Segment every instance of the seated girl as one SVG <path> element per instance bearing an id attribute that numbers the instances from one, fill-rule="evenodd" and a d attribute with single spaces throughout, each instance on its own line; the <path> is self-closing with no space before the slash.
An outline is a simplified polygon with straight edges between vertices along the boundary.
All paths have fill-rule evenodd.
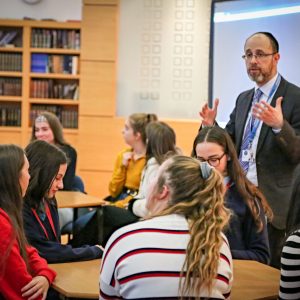
<path id="1" fill-rule="evenodd" d="M 70 245 L 61 245 L 61 234 L 59 224 L 59 220 L 55 195 L 57 191 L 63 188 L 63 180 L 67 167 L 67 158 L 64 152 L 55 146 L 41 140 L 37 140 L 29 144 L 25 150 L 29 163 L 30 182 L 24 200 L 23 216 L 26 236 L 30 244 L 36 248 L 41 256 L 46 259 L 49 263 L 54 263 L 94 259 L 101 257 L 102 251 L 98 245 L 92 246 L 87 245 L 79 248 L 74 248 Z"/>
<path id="2" fill-rule="evenodd" d="M 299 278 L 300 272 L 300 208 L 299 204 L 300 194 L 300 174 L 298 174 L 294 182 L 289 210 L 286 227 L 286 239 L 282 249 L 281 258 L 281 271 L 280 286 L 279 295 L 278 299 L 282 300 L 295 299 L 300 299 L 300 276 Z"/>
<path id="3" fill-rule="evenodd" d="M 22 214 L 23 197 L 28 186 L 30 176 L 28 171 L 29 165 L 28 161 L 22 149 L 14 145 L 0 145 L 0 237 L 0 299 L 12 299 L 16 300 L 27 299 L 46 299 L 47 292 L 56 275 L 56 273 L 47 266 L 47 262 L 39 256 L 36 250 L 28 245 L 24 234 Z"/>
<path id="4" fill-rule="evenodd" d="M 38 140 L 43 140 L 47 142 L 55 145 L 61 149 L 66 155 L 69 161 L 67 168 L 66 173 L 63 180 L 64 186 L 63 190 L 78 190 L 84 193 L 84 188 L 82 180 L 77 176 L 75 175 L 76 169 L 77 157 L 77 153 L 75 149 L 69 144 L 65 141 L 63 133 L 63 129 L 61 124 L 57 116 L 50 112 L 46 111 L 40 114 L 39 114 L 34 123 L 32 132 L 31 141 Z"/>
<path id="5" fill-rule="evenodd" d="M 100 277 L 100 299 L 141 299 L 145 297 L 152 299 L 195 299 L 205 298 L 222 299 L 229 299 L 232 282 L 232 260 L 227 240 L 221 229 L 228 223 L 229 214 L 223 203 L 224 186 L 221 175 L 206 163 L 200 163 L 193 158 L 181 156 L 173 156 L 160 166 L 157 176 L 151 185 L 147 199 L 147 208 L 151 213 L 151 218 L 121 228 L 114 233 L 107 243 L 102 261 Z"/>
<path id="6" fill-rule="evenodd" d="M 254 260 L 268 264 L 270 256 L 268 237 L 265 214 L 270 218 L 272 215 L 271 209 L 262 194 L 246 177 L 240 165 L 233 142 L 225 130 L 216 126 L 214 127 L 205 127 L 199 132 L 194 141 L 192 156 L 203 162 L 205 161 L 218 170 L 223 175 L 225 184 L 227 189 L 225 196 L 225 205 L 232 210 L 233 216 L 229 222 L 229 226 L 225 233 L 228 239 L 233 258 L 240 259 Z"/>
<path id="7" fill-rule="evenodd" d="M 38 140 L 43 140 L 47 142 L 55 145 L 61 149 L 66 155 L 68 159 L 68 164 L 67 168 L 66 173 L 63 179 L 63 190 L 72 191 L 70 190 L 85 192 L 84 187 L 83 181 L 80 177 L 75 175 L 76 170 L 77 158 L 77 153 L 75 149 L 68 143 L 65 140 L 63 132 L 63 128 L 61 123 L 56 115 L 50 112 L 45 111 L 45 112 L 40 113 L 33 123 L 31 141 Z M 64 225 L 65 225 L 73 221 L 73 208 L 63 208 L 59 210 L 60 225 L 62 229 Z"/>
<path id="8" fill-rule="evenodd" d="M 166 156 L 170 157 L 172 155 L 178 154 L 178 150 L 176 147 L 176 135 L 173 129 L 166 123 L 157 121 L 149 124 L 146 128 L 147 143 L 146 150 L 146 156 L 147 162 L 142 174 L 142 177 L 139 189 L 139 192 L 129 204 L 129 208 L 136 216 L 140 217 L 144 217 L 147 215 L 146 202 L 146 198 L 148 187 L 150 183 L 157 174 L 158 168 L 163 162 L 166 158 Z"/>
<path id="9" fill-rule="evenodd" d="M 133 198 L 129 203 L 128 210 L 123 208 L 108 206 L 103 207 L 104 230 L 103 235 L 104 238 L 101 244 L 105 244 L 109 236 L 117 229 L 125 225 L 138 221 L 140 217 L 144 217 L 147 213 L 146 204 L 146 195 L 149 184 L 156 175 L 160 164 L 165 160 L 166 153 L 170 156 L 176 154 L 176 138 L 174 130 L 164 122 L 160 122 L 152 122 L 146 126 L 147 145 L 146 148 L 146 155 L 147 163 L 143 171 L 138 195 Z"/>
<path id="10" fill-rule="evenodd" d="M 145 165 L 146 160 L 145 156 L 146 152 L 146 132 L 145 134 L 146 127 L 150 122 L 158 120 L 155 114 L 136 113 L 129 116 L 129 117 L 125 122 L 124 128 L 122 132 L 125 143 L 129 145 L 131 148 L 126 148 L 119 153 L 117 157 L 113 173 L 112 178 L 109 184 L 109 191 L 110 195 L 106 200 L 112 201 L 123 200 L 114 203 L 114 205 L 121 208 L 126 207 L 129 201 L 137 194 L 140 183 L 142 171 Z"/>

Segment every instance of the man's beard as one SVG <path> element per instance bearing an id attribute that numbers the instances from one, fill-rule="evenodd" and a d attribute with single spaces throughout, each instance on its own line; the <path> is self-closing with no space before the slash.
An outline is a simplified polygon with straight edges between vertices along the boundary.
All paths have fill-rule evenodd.
<path id="1" fill-rule="evenodd" d="M 262 74 L 262 73 L 258 75 L 254 76 L 248 73 L 249 78 L 253 81 L 257 83 L 265 82 L 264 81 L 266 77 Z"/>

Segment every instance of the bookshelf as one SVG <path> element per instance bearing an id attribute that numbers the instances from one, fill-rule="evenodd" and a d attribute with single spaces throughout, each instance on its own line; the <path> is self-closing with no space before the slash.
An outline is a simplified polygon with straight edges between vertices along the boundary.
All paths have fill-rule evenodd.
<path id="1" fill-rule="evenodd" d="M 23 145 L 27 145 L 33 120 L 40 110 L 48 110 L 56 113 L 61 120 L 66 131 L 73 135 L 78 133 L 80 72 L 81 22 L 67 22 L 1 19 L 0 24 L 0 142 L 4 143 L 13 132 L 14 137 L 8 141 Z"/>

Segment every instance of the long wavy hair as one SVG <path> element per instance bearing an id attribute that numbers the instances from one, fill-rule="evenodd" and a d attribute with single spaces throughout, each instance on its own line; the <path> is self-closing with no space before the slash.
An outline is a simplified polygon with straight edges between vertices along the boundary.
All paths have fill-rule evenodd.
<path id="1" fill-rule="evenodd" d="M 29 162 L 29 172 L 31 177 L 29 183 L 28 189 L 24 198 L 29 204 L 33 209 L 38 209 L 43 199 L 47 197 L 48 192 L 58 172 L 61 164 L 67 164 L 67 158 L 64 152 L 56 146 L 41 140 L 35 140 L 29 144 L 25 149 L 25 152 Z"/>
<path id="2" fill-rule="evenodd" d="M 49 126 L 53 133 L 54 139 L 54 143 L 57 145 L 63 146 L 64 145 L 68 145 L 64 138 L 62 125 L 58 117 L 54 114 L 46 111 L 39 114 L 36 119 L 33 123 L 31 139 L 31 141 L 33 141 L 37 139 L 35 135 L 35 129 L 36 131 L 35 125 L 35 121 L 40 118 L 40 119 L 45 118 Z"/>
<path id="3" fill-rule="evenodd" d="M 263 223 L 260 217 L 260 210 L 257 201 L 260 201 L 266 215 L 270 219 L 272 219 L 273 214 L 271 209 L 266 199 L 260 190 L 247 179 L 238 159 L 237 153 L 233 143 L 228 133 L 223 129 L 217 126 L 212 127 L 206 127 L 200 130 L 193 143 L 192 157 L 197 157 L 196 150 L 197 145 L 201 143 L 206 142 L 214 143 L 222 147 L 224 151 L 229 158 L 227 162 L 227 172 L 232 181 L 235 183 L 237 190 L 249 208 L 252 214 L 256 224 L 258 232 L 263 231 Z"/>
<path id="4" fill-rule="evenodd" d="M 166 208 L 154 216 L 160 216 L 172 214 L 178 214 L 182 215 L 188 220 L 190 235 L 190 239 L 187 248 L 185 261 L 181 273 L 180 288 L 180 293 L 182 296 L 192 293 L 199 294 L 201 288 L 204 287 L 211 291 L 213 281 L 216 277 L 220 254 L 220 249 L 223 242 L 222 231 L 229 221 L 230 213 L 225 207 L 223 198 L 224 190 L 223 179 L 219 172 L 212 169 L 209 177 L 204 180 L 200 167 L 200 163 L 195 158 L 177 155 L 170 158 L 166 161 L 164 171 L 160 174 L 153 192 L 154 196 L 162 190 L 164 186 L 168 186 L 170 193 L 170 199 Z"/>
<path id="5" fill-rule="evenodd" d="M 157 121 L 158 119 L 156 114 L 136 113 L 129 115 L 129 122 L 135 134 L 140 132 L 143 143 L 146 144 L 146 126 L 150 123 L 154 121 Z"/>
<path id="6" fill-rule="evenodd" d="M 23 202 L 22 195 L 22 190 L 19 182 L 20 174 L 25 162 L 24 156 L 24 152 L 20 147 L 10 144 L 7 145 L 3 144 L 0 147 L 0 208 L 4 210 L 8 215 L 12 224 L 13 234 L 11 239 L 8 243 L 8 247 L 4 255 L 0 259 L 0 275 L 5 267 L 5 263 L 15 239 L 17 239 L 20 249 L 20 253 L 28 268 L 28 260 L 26 250 L 27 241 L 25 236 L 23 227 L 22 206 Z"/>
<path id="7" fill-rule="evenodd" d="M 163 122 L 158 121 L 152 122 L 147 125 L 146 130 L 147 142 L 146 153 L 147 161 L 152 157 L 154 157 L 159 165 L 164 161 L 167 156 L 173 155 L 177 153 L 176 142 L 176 135 L 173 129 L 169 125 Z"/>

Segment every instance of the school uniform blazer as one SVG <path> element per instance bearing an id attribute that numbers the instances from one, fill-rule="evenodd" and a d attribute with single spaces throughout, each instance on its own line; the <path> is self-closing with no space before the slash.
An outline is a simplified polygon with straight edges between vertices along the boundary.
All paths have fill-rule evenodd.
<path id="1" fill-rule="evenodd" d="M 25 234 L 30 244 L 37 249 L 40 256 L 47 260 L 48 263 L 60 263 L 74 261 L 81 261 L 99 258 L 102 256 L 102 250 L 96 246 L 90 246 L 86 245 L 76 248 L 69 245 L 61 244 L 61 233 L 60 231 L 58 214 L 55 200 L 49 206 L 50 211 L 52 218 L 54 227 L 56 232 L 54 234 L 49 224 L 46 220 L 39 219 L 45 228 L 43 229 L 39 222 L 36 218 L 29 204 L 25 200 L 23 207 L 23 217 Z M 47 236 L 45 232 L 44 229 L 46 230 Z"/>
<path id="2" fill-rule="evenodd" d="M 258 182 L 259 187 L 266 197 L 270 205 L 273 210 L 274 216 L 272 223 L 277 229 L 284 229 L 291 196 L 291 192 L 294 176 L 294 172 L 300 158 L 300 148 L 296 149 L 300 133 L 300 88 L 288 82 L 283 77 L 271 102 L 271 106 L 275 107 L 277 98 L 283 96 L 282 108 L 284 119 L 284 125 L 280 133 L 275 134 L 271 128 L 263 123 L 258 141 L 256 156 L 256 162 Z M 226 130 L 231 136 L 236 146 L 238 154 L 240 153 L 241 144 L 249 110 L 251 106 L 254 90 L 253 88 L 240 94 L 237 99 L 235 107 L 226 126 Z"/>
<path id="3" fill-rule="evenodd" d="M 254 218 L 248 206 L 241 196 L 237 189 L 235 184 L 232 184 L 228 189 L 225 195 L 225 205 L 233 212 L 229 222 L 228 226 L 224 232 L 228 240 L 233 259 L 254 260 L 263 263 L 268 264 L 270 259 L 270 253 L 267 228 L 265 218 L 264 211 L 260 201 L 256 200 L 258 205 L 260 218 L 263 224 L 263 228 L 259 233 Z"/>

